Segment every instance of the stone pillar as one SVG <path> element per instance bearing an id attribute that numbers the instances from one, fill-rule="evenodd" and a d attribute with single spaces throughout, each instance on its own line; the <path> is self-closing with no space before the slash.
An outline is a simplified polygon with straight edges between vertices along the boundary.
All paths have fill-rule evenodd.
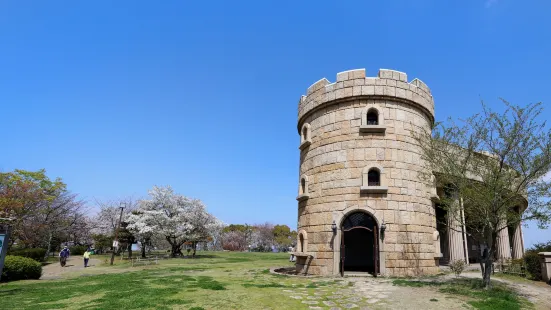
<path id="1" fill-rule="evenodd" d="M 462 226 L 464 249 L 464 253 L 465 261 L 467 265 L 470 263 L 469 260 L 469 253 L 467 240 L 466 223 L 465 219 L 464 210 L 463 200 L 461 197 L 460 201 L 461 205 L 461 213 L 462 221 L 463 225 Z"/>
<path id="2" fill-rule="evenodd" d="M 463 242 L 462 229 L 461 225 L 458 219 L 459 211 L 460 210 L 456 210 L 457 215 L 448 215 L 448 238 L 449 260 L 450 263 L 456 260 L 465 260 L 464 249 Z"/>
<path id="3" fill-rule="evenodd" d="M 524 248 L 522 239 L 521 224 L 519 223 L 516 228 L 513 235 L 512 242 L 513 255 L 511 256 L 515 259 L 519 259 L 523 258 L 524 254 Z"/>
<path id="4" fill-rule="evenodd" d="M 504 228 L 498 232 L 497 243 L 497 258 L 499 261 L 509 259 L 511 259 L 511 254 L 509 238 L 508 229 L 505 223 L 503 221 L 499 226 Z"/>
<path id="5" fill-rule="evenodd" d="M 542 270 L 542 278 L 545 283 L 550 283 L 551 285 L 551 252 L 541 252 L 537 254 L 541 257 L 540 258 Z"/>

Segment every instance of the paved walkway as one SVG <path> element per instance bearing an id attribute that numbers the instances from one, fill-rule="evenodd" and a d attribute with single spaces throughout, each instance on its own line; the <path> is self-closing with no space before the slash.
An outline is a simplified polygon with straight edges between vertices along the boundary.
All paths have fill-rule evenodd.
<path id="1" fill-rule="evenodd" d="M 76 272 L 80 271 L 85 270 L 83 258 L 80 256 L 74 256 L 69 258 L 65 267 L 61 267 L 59 262 L 52 263 L 47 265 L 43 267 L 43 271 L 42 275 L 41 280 L 60 279 L 64 274 Z M 97 266 L 101 265 L 101 260 L 92 258 L 89 261 L 88 268 L 93 268 Z"/>
<path id="2" fill-rule="evenodd" d="M 427 309 L 465 310 L 465 305 L 463 301 L 456 299 L 452 299 L 430 287 L 413 287 L 394 286 L 391 279 L 362 277 L 350 277 L 331 285 L 312 289 L 304 288 L 298 288 L 293 290 L 285 289 L 282 291 L 291 298 L 300 300 L 311 309 L 337 310 L 352 309 L 366 310 L 385 309 Z"/>

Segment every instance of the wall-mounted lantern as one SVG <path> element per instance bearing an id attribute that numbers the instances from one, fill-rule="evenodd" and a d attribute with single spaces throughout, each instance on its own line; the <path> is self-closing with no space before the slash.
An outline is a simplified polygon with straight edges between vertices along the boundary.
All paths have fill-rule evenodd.
<path id="1" fill-rule="evenodd" d="M 337 226 L 335 221 L 334 220 L 331 226 L 333 233 L 334 234 L 338 233 L 337 232 Z"/>
<path id="2" fill-rule="evenodd" d="M 381 235 L 383 235 L 386 229 L 386 225 L 384 221 L 384 218 L 380 228 L 381 232 Z"/>

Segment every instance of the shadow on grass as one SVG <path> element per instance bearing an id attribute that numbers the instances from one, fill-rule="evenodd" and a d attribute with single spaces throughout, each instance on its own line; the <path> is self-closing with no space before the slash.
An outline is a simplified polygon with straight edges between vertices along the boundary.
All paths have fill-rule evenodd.
<path id="1" fill-rule="evenodd" d="M 14 295 L 16 293 L 21 291 L 21 289 L 20 288 L 16 288 L 14 289 L 4 290 L 0 290 L 0 297 L 8 296 L 10 295 Z"/>

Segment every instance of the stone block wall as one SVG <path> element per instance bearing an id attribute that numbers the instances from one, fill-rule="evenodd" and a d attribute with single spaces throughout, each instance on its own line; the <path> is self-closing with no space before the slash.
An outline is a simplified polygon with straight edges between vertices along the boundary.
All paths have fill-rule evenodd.
<path id="1" fill-rule="evenodd" d="M 309 124 L 311 144 L 300 150 L 300 176 L 308 176 L 308 199 L 298 201 L 299 227 L 308 233 L 308 248 L 304 251 L 315 253 L 315 259 L 311 260 L 308 270 L 310 274 L 334 275 L 338 273 L 340 244 L 340 226 L 346 214 L 361 209 L 371 214 L 380 226 L 384 220 L 386 232 L 379 242 L 380 254 L 380 274 L 393 276 L 433 274 L 439 271 L 434 256 L 436 251 L 433 236 L 436 226 L 434 208 L 430 199 L 430 185 L 418 175 L 423 167 L 419 148 L 413 136 L 414 131 L 429 130 L 434 120 L 434 103 L 428 87 L 417 79 L 408 84 L 405 73 L 381 69 L 377 78 L 365 78 L 365 69 L 342 72 L 337 75 L 337 82 L 331 84 L 324 78 L 311 86 L 299 102 L 299 135 L 304 124 Z M 362 172 L 366 166 L 378 166 L 384 168 L 386 193 L 362 193 Z M 383 133 L 361 132 L 362 116 L 369 105 L 380 109 L 386 129 Z M 335 235 L 330 227 L 334 220 L 339 228 Z"/>

